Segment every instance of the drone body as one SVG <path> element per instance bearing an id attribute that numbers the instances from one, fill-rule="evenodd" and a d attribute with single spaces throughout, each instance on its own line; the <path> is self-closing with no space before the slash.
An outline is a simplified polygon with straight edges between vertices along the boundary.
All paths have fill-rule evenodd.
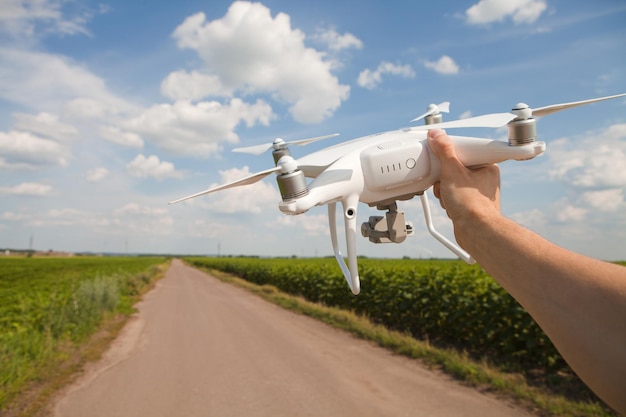
<path id="1" fill-rule="evenodd" d="M 373 216 L 360 227 L 362 235 L 374 243 L 400 243 L 413 233 L 413 225 L 405 221 L 403 212 L 397 211 L 397 201 L 408 200 L 419 194 L 422 203 L 427 228 L 433 236 L 467 263 L 474 263 L 473 259 L 460 247 L 437 232 L 433 226 L 426 190 L 439 180 L 440 163 L 427 144 L 426 130 L 434 128 L 479 127 L 498 127 L 509 125 L 509 142 L 470 137 L 451 136 L 459 160 L 468 168 L 511 160 L 528 160 L 542 154 L 546 148 L 546 143 L 536 140 L 535 118 L 572 107 L 626 95 L 620 95 L 543 107 L 533 110 L 523 103 L 518 103 L 510 113 L 500 113 L 449 122 L 441 122 L 441 111 L 448 112 L 449 102 L 429 106 L 428 111 L 414 120 L 425 119 L 426 125 L 371 135 L 335 145 L 310 154 L 296 160 L 291 155 L 288 144 L 302 145 L 336 136 L 337 134 L 291 142 L 276 139 L 273 143 L 238 149 L 233 151 L 259 154 L 273 148 L 274 167 L 227 184 L 221 185 L 175 201 L 170 204 L 229 188 L 254 183 L 275 172 L 282 200 L 279 204 L 280 211 L 289 215 L 303 214 L 315 206 L 327 205 L 331 240 L 335 257 L 353 294 L 360 293 L 356 247 L 358 203 L 362 203 L 387 211 L 385 216 Z M 336 212 L 337 203 L 341 203 L 348 260 L 347 265 L 339 248 Z M 308 184 L 305 178 L 313 178 Z"/>

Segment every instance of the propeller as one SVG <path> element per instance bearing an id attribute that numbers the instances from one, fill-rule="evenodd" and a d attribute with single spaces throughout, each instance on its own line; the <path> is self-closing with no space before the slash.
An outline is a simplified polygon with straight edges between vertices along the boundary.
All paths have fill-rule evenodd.
<path id="1" fill-rule="evenodd" d="M 560 111 L 583 105 L 616 98 L 626 96 L 626 93 L 586 100 L 545 106 L 535 109 L 530 108 L 526 103 L 518 103 L 510 113 L 496 113 L 483 115 L 469 118 L 429 125 L 411 127 L 409 130 L 414 131 L 418 131 L 441 128 L 469 128 L 473 127 L 492 128 L 497 128 L 505 126 L 511 121 L 515 119 L 530 119 L 534 117 L 542 117 Z"/>
<path id="2" fill-rule="evenodd" d="M 417 131 L 434 129 L 457 128 L 481 127 L 492 128 L 498 128 L 506 125 L 510 121 L 519 116 L 513 113 L 493 113 L 469 118 L 427 125 L 408 128 L 413 131 Z"/>
<path id="3" fill-rule="evenodd" d="M 446 102 L 448 101 L 437 104 L 438 105 L 432 104 L 429 105 L 427 111 L 421 115 L 411 120 L 410 122 L 414 122 L 422 119 L 428 116 L 440 113 L 441 112 L 449 113 L 449 109 L 450 103 L 451 102 Z"/>
<path id="4" fill-rule="evenodd" d="M 334 137 L 338 136 L 340 134 L 336 133 L 334 134 L 326 135 L 322 136 L 299 140 L 287 142 L 280 138 L 276 138 L 272 143 L 268 143 L 259 145 L 252 145 L 254 146 L 236 148 L 231 151 L 235 152 L 246 153 L 256 155 L 260 155 L 265 152 L 272 148 L 276 149 L 274 150 L 283 149 L 289 145 L 294 145 L 303 146 L 317 141 Z"/>
<path id="5" fill-rule="evenodd" d="M 169 204 L 174 204 L 186 200 L 222 190 L 255 183 L 261 180 L 271 173 L 279 171 L 283 168 L 281 165 L 276 166 L 276 167 L 269 169 L 256 173 L 250 175 L 235 181 L 217 186 L 198 193 L 175 200 L 168 203 Z"/>
<path id="6" fill-rule="evenodd" d="M 620 94 L 598 98 L 579 101 L 546 106 L 530 110 L 533 117 L 540 117 L 548 115 L 559 111 L 597 102 L 616 98 L 626 96 L 626 93 Z"/>

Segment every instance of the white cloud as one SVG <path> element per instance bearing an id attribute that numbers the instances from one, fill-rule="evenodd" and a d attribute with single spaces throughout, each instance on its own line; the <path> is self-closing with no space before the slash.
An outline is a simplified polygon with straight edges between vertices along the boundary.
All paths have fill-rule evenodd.
<path id="1" fill-rule="evenodd" d="M 24 195 L 27 196 L 44 196 L 49 195 L 53 188 L 50 185 L 38 183 L 30 182 L 26 182 L 10 187 L 0 187 L 0 194 Z"/>
<path id="2" fill-rule="evenodd" d="M 67 142 L 77 137 L 78 133 L 77 129 L 73 126 L 59 121 L 58 116 L 44 112 L 34 115 L 20 113 L 14 114 L 15 123 L 14 127 L 18 130 L 30 132 L 34 134 L 62 142 Z"/>
<path id="3" fill-rule="evenodd" d="M 16 38 L 29 38 L 39 34 L 52 34 L 73 35 L 78 33 L 89 34 L 85 25 L 91 18 L 92 12 L 83 10 L 70 16 L 62 11 L 65 2 L 61 0 L 39 0 L 35 1 L 21 0 L 3 0 L 0 10 L 0 29 Z"/>
<path id="4" fill-rule="evenodd" d="M 588 212 L 588 210 L 584 208 L 571 205 L 565 205 L 559 209 L 556 213 L 556 219 L 560 222 L 579 222 L 583 221 Z"/>
<path id="5" fill-rule="evenodd" d="M 136 110 L 135 106 L 111 93 L 102 79 L 83 67 L 62 56 L 29 50 L 0 47 L 0 97 L 6 100 L 37 111 L 47 111 L 60 108 L 72 100 L 80 98 L 85 98 L 102 103 L 118 112 Z"/>
<path id="6" fill-rule="evenodd" d="M 602 131 L 595 134 L 589 133 L 581 139 L 561 139 L 551 142 L 548 154 L 553 166 L 549 173 L 551 179 L 559 180 L 569 187 L 576 189 L 589 189 L 626 187 L 626 124 L 615 124 Z"/>
<path id="7" fill-rule="evenodd" d="M 99 167 L 90 170 L 86 173 L 85 177 L 87 181 L 95 183 L 100 181 L 107 177 L 109 174 L 109 170 L 103 167 Z"/>
<path id="8" fill-rule="evenodd" d="M 109 226 L 108 220 L 99 213 L 92 212 L 70 208 L 63 208 L 61 209 L 53 209 L 46 211 L 37 212 L 36 215 L 27 215 L 23 218 L 18 220 L 25 221 L 27 225 L 41 227 L 58 225 L 56 226 L 66 226 L 86 225 L 90 227 L 103 226 Z"/>
<path id="9" fill-rule="evenodd" d="M 160 180 L 166 178 L 182 178 L 184 174 L 180 171 L 177 171 L 172 163 L 165 161 L 161 161 L 157 156 L 153 155 L 146 157 L 142 154 L 139 154 L 136 158 L 127 165 L 127 170 L 131 175 L 142 178 L 147 177 L 154 178 Z"/>
<path id="10" fill-rule="evenodd" d="M 17 169 L 29 169 L 52 165 L 63 166 L 67 166 L 69 155 L 69 151 L 65 147 L 54 141 L 47 139 L 41 138 L 28 132 L 10 131 L 8 133 L 0 132 L 0 168 Z"/>
<path id="11" fill-rule="evenodd" d="M 333 28 L 328 29 L 318 29 L 313 37 L 313 40 L 326 44 L 329 50 L 337 52 L 336 51 L 353 48 L 358 49 L 362 49 L 363 45 L 362 41 L 352 34 L 350 33 L 345 33 L 341 35 Z"/>
<path id="12" fill-rule="evenodd" d="M 477 25 L 487 24 L 495 22 L 501 22 L 510 16 L 515 24 L 535 22 L 547 8 L 547 4 L 545 0 L 481 0 L 469 8 L 465 11 L 467 23 Z"/>
<path id="13" fill-rule="evenodd" d="M 179 100 L 196 101 L 206 97 L 214 96 L 225 97 L 232 97 L 233 91 L 225 87 L 221 82 L 218 76 L 211 74 L 206 74 L 196 71 L 188 72 L 184 70 L 180 70 L 171 73 L 161 82 L 161 91 L 163 95 L 174 100 Z"/>
<path id="14" fill-rule="evenodd" d="M 268 125 L 270 120 L 275 117 L 269 105 L 262 100 L 258 100 L 253 104 L 244 103 L 241 99 L 234 98 L 227 104 L 222 104 L 217 101 L 193 103 L 181 100 L 171 104 L 154 105 L 124 124 L 127 129 L 138 133 L 151 140 L 158 146 L 169 151 L 180 155 L 197 156 L 209 156 L 221 151 L 220 142 L 238 143 L 239 138 L 233 131 L 239 123 L 244 122 L 249 127 L 259 123 L 263 125 Z"/>
<path id="15" fill-rule="evenodd" d="M 110 142 L 120 145 L 137 149 L 143 148 L 144 144 L 143 140 L 138 134 L 131 132 L 127 132 L 123 131 L 117 127 L 111 126 L 100 126 L 99 133 L 100 137 Z"/>
<path id="16" fill-rule="evenodd" d="M 296 230 L 293 233 L 303 234 L 307 236 L 324 236 L 330 234 L 328 216 L 325 214 L 312 214 L 308 213 L 304 215 L 295 215 L 297 216 L 284 215 L 277 218 L 276 225 L 282 229 L 288 227 Z M 339 229 L 341 231 L 342 224 Z"/>
<path id="17" fill-rule="evenodd" d="M 79 97 L 69 101 L 62 106 L 62 112 L 64 119 L 81 121 L 94 120 L 103 120 L 118 113 L 118 110 L 113 103 L 85 97 Z"/>
<path id="18" fill-rule="evenodd" d="M 442 55 L 437 61 L 426 61 L 424 64 L 426 68 L 431 69 L 438 73 L 445 74 L 456 74 L 459 72 L 459 68 L 455 61 L 450 57 L 446 55 Z"/>
<path id="19" fill-rule="evenodd" d="M 588 205 L 597 210 L 604 212 L 615 212 L 624 208 L 624 190 L 619 188 L 611 189 L 596 191 L 587 191 L 582 194 L 582 198 Z"/>
<path id="20" fill-rule="evenodd" d="M 198 13 L 187 18 L 173 33 L 179 47 L 195 50 L 203 60 L 206 67 L 204 73 L 216 76 L 220 84 L 211 87 L 219 91 L 238 91 L 244 94 L 272 94 L 275 99 L 289 104 L 292 117 L 300 123 L 316 123 L 331 115 L 349 95 L 349 86 L 339 84 L 338 80 L 331 72 L 332 62 L 324 60 L 324 54 L 304 45 L 305 36 L 301 31 L 291 28 L 290 16 L 279 12 L 273 19 L 268 8 L 262 4 L 236 0 L 223 18 L 207 22 L 204 13 Z"/>
<path id="21" fill-rule="evenodd" d="M 379 64 L 376 70 L 365 69 L 359 74 L 357 82 L 359 86 L 369 89 L 375 89 L 382 81 L 382 76 L 388 74 L 397 75 L 406 78 L 415 78 L 415 73 L 413 69 L 410 65 L 400 65 L 384 61 Z"/>
<path id="22" fill-rule="evenodd" d="M 136 203 L 129 203 L 118 209 L 114 210 L 111 222 L 126 234 L 130 233 L 134 234 L 155 235 L 171 235 L 174 221 L 166 208 L 145 206 L 140 205 Z"/>

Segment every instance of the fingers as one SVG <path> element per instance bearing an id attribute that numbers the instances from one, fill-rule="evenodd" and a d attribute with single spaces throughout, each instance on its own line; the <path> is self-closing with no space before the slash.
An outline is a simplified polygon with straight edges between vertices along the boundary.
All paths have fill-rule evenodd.
<path id="1" fill-rule="evenodd" d="M 440 159 L 458 159 L 455 152 L 454 147 L 452 142 L 444 130 L 440 129 L 433 129 L 428 131 L 428 142 L 433 153 Z"/>

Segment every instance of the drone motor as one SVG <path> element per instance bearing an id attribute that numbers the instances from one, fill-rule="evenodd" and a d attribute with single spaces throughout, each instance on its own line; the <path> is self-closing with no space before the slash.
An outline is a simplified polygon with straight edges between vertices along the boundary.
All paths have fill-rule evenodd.
<path id="1" fill-rule="evenodd" d="M 536 120 L 532 116 L 532 111 L 528 105 L 524 103 L 518 103 L 511 111 L 518 116 L 507 124 L 509 133 L 508 138 L 510 146 L 520 146 L 536 142 L 537 137 L 536 128 Z"/>
<path id="2" fill-rule="evenodd" d="M 283 156 L 278 159 L 277 166 L 280 166 L 280 171 L 277 177 L 277 182 L 283 201 L 293 200 L 307 195 L 309 191 L 303 171 L 299 169 L 295 160 L 289 153 L 288 149 L 280 149 L 273 152 L 275 158 L 277 153 L 283 153 Z"/>
<path id="3" fill-rule="evenodd" d="M 443 116 L 440 111 L 437 105 L 431 104 L 428 107 L 428 111 L 432 113 L 424 117 L 424 123 L 427 125 L 444 122 L 443 121 Z"/>

